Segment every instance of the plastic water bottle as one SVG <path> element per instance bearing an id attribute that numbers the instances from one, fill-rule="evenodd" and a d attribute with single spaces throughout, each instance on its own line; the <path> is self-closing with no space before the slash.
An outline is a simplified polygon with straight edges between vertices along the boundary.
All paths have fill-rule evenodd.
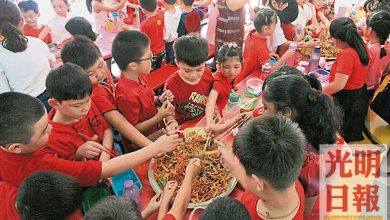
<path id="1" fill-rule="evenodd" d="M 228 107 L 229 115 L 234 116 L 240 114 L 240 97 L 238 93 L 236 93 L 232 88 L 230 95 L 229 94 Z"/>
<path id="2" fill-rule="evenodd" d="M 307 72 L 308 73 L 315 71 L 319 68 L 318 67 L 321 56 L 320 54 L 321 46 L 315 46 L 315 47 L 311 56 L 310 59 Z"/>
<path id="3" fill-rule="evenodd" d="M 288 66 L 295 66 L 296 55 L 295 57 L 295 55 L 291 57 L 290 57 L 285 61 L 285 65 Z M 293 43 L 290 43 L 289 48 L 289 50 L 294 50 L 295 52 L 297 48 L 297 44 Z"/>
<path id="4" fill-rule="evenodd" d="M 268 61 L 266 64 L 265 62 L 262 66 L 262 68 L 261 79 L 265 80 L 271 72 L 271 69 L 272 67 Z"/>
<path id="5" fill-rule="evenodd" d="M 297 35 L 301 34 L 303 28 L 302 27 L 300 24 L 298 24 L 295 29 L 295 31 Z M 290 45 L 291 47 L 291 44 Z"/>
<path id="6" fill-rule="evenodd" d="M 126 180 L 124 183 L 124 188 L 122 196 L 126 197 L 133 199 L 137 204 L 139 208 L 140 206 L 140 191 L 138 187 L 136 185 L 132 180 Z"/>

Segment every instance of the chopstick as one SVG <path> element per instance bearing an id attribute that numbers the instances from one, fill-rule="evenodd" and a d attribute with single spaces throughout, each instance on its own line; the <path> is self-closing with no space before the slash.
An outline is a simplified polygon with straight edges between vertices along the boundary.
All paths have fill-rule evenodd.
<path id="1" fill-rule="evenodd" d="M 113 157 L 117 157 L 117 153 L 113 150 L 103 145 L 102 144 L 103 148 L 104 149 L 100 149 L 102 150 L 108 154 L 112 157 L 115 158 Z M 94 140 L 94 138 L 89 137 L 86 135 L 78 131 L 77 130 L 78 135 L 79 135 L 85 139 L 87 141 L 91 141 L 96 142 L 96 140 Z"/>
<path id="2" fill-rule="evenodd" d="M 205 145 L 203 149 L 203 152 L 205 152 L 207 148 L 207 147 L 210 143 L 211 142 L 211 138 L 212 130 L 210 130 L 210 132 L 206 135 L 208 135 L 207 138 Z M 215 119 L 212 121 L 211 128 L 215 123 L 217 118 L 213 118 Z"/>
<path id="3" fill-rule="evenodd" d="M 234 129 L 240 127 L 246 120 L 247 119 L 251 116 L 249 115 L 248 115 L 243 119 L 246 119 L 238 123 L 233 124 L 232 126 L 223 133 L 220 135 L 219 135 L 217 139 L 220 141 L 224 140 L 227 137 L 232 133 Z"/>
<path id="4" fill-rule="evenodd" d="M 193 127 L 196 128 L 203 122 L 206 117 L 205 116 Z"/>

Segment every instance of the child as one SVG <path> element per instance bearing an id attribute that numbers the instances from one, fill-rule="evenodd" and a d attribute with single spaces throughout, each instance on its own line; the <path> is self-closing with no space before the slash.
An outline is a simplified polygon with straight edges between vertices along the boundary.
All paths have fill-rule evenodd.
<path id="1" fill-rule="evenodd" d="M 254 19 L 254 23 L 255 29 L 249 32 L 248 36 L 245 40 L 244 57 L 244 66 L 241 74 L 237 77 L 236 82 L 239 82 L 245 78 L 253 72 L 260 69 L 262 65 L 266 62 L 270 60 L 270 54 L 273 51 L 268 51 L 267 44 L 267 37 L 272 36 L 275 30 L 277 19 L 277 15 L 275 11 L 271 9 L 267 8 L 260 8 L 256 13 Z M 295 54 L 295 50 L 287 50 L 283 55 L 271 68 L 271 72 L 279 68 L 287 59 Z"/>
<path id="2" fill-rule="evenodd" d="M 323 26 L 328 27 L 330 26 L 330 22 L 329 20 L 321 10 L 323 8 L 324 2 L 323 0 L 309 0 L 310 3 L 314 5 L 315 9 L 315 11 L 317 22 Z"/>
<path id="3" fill-rule="evenodd" d="M 66 31 L 65 26 L 67 22 L 69 19 L 68 13 L 70 12 L 70 6 L 68 2 L 68 0 L 51 0 L 51 3 L 54 10 L 56 14 L 49 22 L 48 24 L 42 31 L 39 35 L 38 38 L 43 40 L 50 33 L 52 37 L 52 41 L 55 43 L 61 43 L 66 39 L 70 37 L 69 33 Z"/>
<path id="4" fill-rule="evenodd" d="M 181 15 L 182 12 L 180 8 L 176 7 L 175 6 L 176 0 L 164 0 L 164 6 L 166 11 L 164 13 L 164 38 L 165 42 L 166 58 L 165 62 L 174 64 L 174 59 L 173 44 L 175 40 L 178 36 L 177 31 Z"/>
<path id="5" fill-rule="evenodd" d="M 191 198 L 192 182 L 201 171 L 202 170 L 201 161 L 199 158 L 193 158 L 189 160 L 186 168 L 185 175 L 184 179 L 180 188 L 176 196 L 173 205 L 169 211 L 169 203 L 173 196 L 172 192 L 174 192 L 178 184 L 172 181 L 167 183 L 167 186 L 171 188 L 163 191 L 169 191 L 170 193 L 164 193 L 161 203 L 161 205 L 158 216 L 158 219 L 167 220 L 184 219 L 184 216 Z"/>
<path id="6" fill-rule="evenodd" d="M 213 81 L 213 77 L 211 71 L 204 66 L 208 56 L 208 45 L 206 39 L 200 37 L 187 35 L 187 36 L 180 37 L 175 41 L 174 46 L 175 60 L 179 70 L 168 79 L 165 84 L 165 89 L 170 91 L 174 94 L 174 99 L 172 103 L 175 108 L 175 117 L 168 117 L 167 130 L 176 130 L 180 124 L 188 120 L 194 119 L 203 114 L 205 111 L 207 99 L 211 89 Z"/>
<path id="7" fill-rule="evenodd" d="M 312 20 L 313 15 L 312 14 L 312 9 L 306 4 L 306 0 L 297 0 L 298 7 L 299 13 L 298 11 L 298 16 L 295 21 L 294 21 L 290 24 L 294 25 L 295 33 L 294 41 L 300 41 L 304 39 L 305 33 L 304 29 L 310 20 Z M 300 32 L 296 30 L 300 29 Z"/>
<path id="8" fill-rule="evenodd" d="M 288 119 L 282 116 L 275 116 L 267 115 L 250 120 L 244 125 L 235 137 L 233 147 L 234 154 L 239 160 L 238 166 L 231 154 L 227 160 L 226 150 L 222 151 L 222 161 L 235 175 L 238 167 L 244 167 L 244 172 L 238 175 L 240 182 L 245 183 L 246 190 L 241 199 L 242 204 L 247 208 L 250 215 L 253 220 L 278 218 L 298 220 L 303 219 L 303 215 L 305 204 L 304 192 L 302 187 L 298 180 L 304 157 L 304 137 L 297 124 L 293 123 Z M 282 163 L 277 161 L 285 161 Z"/>
<path id="9" fill-rule="evenodd" d="M 147 19 L 141 24 L 140 30 L 148 36 L 150 40 L 150 48 L 153 55 L 152 66 L 152 71 L 157 69 L 161 67 L 161 65 L 165 50 L 164 35 L 164 15 L 157 10 L 157 0 L 140 0 L 140 6 L 143 10 L 146 15 Z"/>
<path id="10" fill-rule="evenodd" d="M 88 20 L 83 17 L 75 17 L 73 18 L 72 18 L 66 23 L 65 28 L 71 35 L 71 39 L 73 40 L 76 35 L 80 36 L 84 36 L 88 38 L 93 41 L 97 40 L 97 36 L 92 29 L 92 25 L 90 24 Z"/>
<path id="11" fill-rule="evenodd" d="M 146 136 L 150 135 L 162 128 L 162 122 L 164 118 L 173 114 L 174 108 L 167 100 L 172 100 L 173 98 L 170 91 L 164 92 L 158 99 L 162 105 L 159 111 L 156 106 L 157 102 L 153 91 L 146 86 L 146 82 L 145 75 L 149 73 L 151 68 L 151 61 L 153 56 L 150 50 L 150 42 L 148 38 L 144 33 L 137 31 L 123 31 L 118 34 L 113 42 L 112 53 L 113 57 L 117 63 L 122 72 L 115 91 L 115 99 L 119 111 L 124 115 L 127 120 Z M 127 146 L 129 143 L 125 140 Z"/>
<path id="12" fill-rule="evenodd" d="M 382 75 L 387 64 L 390 63 L 390 48 L 385 48 L 385 45 L 390 33 L 390 15 L 389 11 L 379 10 L 373 12 L 368 18 L 366 27 L 364 29 L 364 34 L 367 38 L 369 42 L 368 49 L 370 56 L 371 61 L 371 65 L 369 69 L 367 81 L 367 87 L 369 91 L 370 97 L 373 95 L 375 88 L 379 85 Z"/>
<path id="13" fill-rule="evenodd" d="M 24 0 L 18 3 L 18 5 L 22 13 L 25 23 L 23 27 L 23 31 L 25 35 L 25 36 L 29 36 L 37 38 L 46 26 L 44 25 L 40 25 L 38 22 L 38 18 L 40 17 L 40 13 L 38 8 L 38 4 L 33 0 Z M 49 34 L 42 40 L 47 44 L 51 43 L 52 39 L 50 34 Z"/>
<path id="14" fill-rule="evenodd" d="M 221 197 L 213 200 L 202 213 L 199 218 L 201 220 L 238 220 L 236 219 L 245 220 L 251 220 L 251 218 L 245 206 L 238 201 L 230 197 Z"/>
<path id="15" fill-rule="evenodd" d="M 22 220 L 23 219 L 37 220 L 40 219 L 81 219 L 82 215 L 81 211 L 83 199 L 83 189 L 77 181 L 71 177 L 60 173 L 49 171 L 39 171 L 26 178 L 20 186 L 16 199 L 16 208 Z"/>
<path id="16" fill-rule="evenodd" d="M 376 6 L 376 0 L 368 0 L 364 3 L 363 7 L 364 13 L 365 11 L 365 16 L 362 17 L 356 24 L 356 25 L 359 30 L 363 30 L 366 27 L 367 19 L 370 15 Z"/>
<path id="17" fill-rule="evenodd" d="M 109 17 L 108 13 L 110 12 L 114 12 L 119 10 L 123 7 L 126 2 L 126 0 L 121 0 L 116 6 L 112 7 L 107 6 L 103 4 L 103 0 L 94 0 L 92 4 L 90 12 L 94 15 L 96 28 L 96 31 L 100 31 L 104 29 L 105 29 L 106 23 Z M 87 0 L 87 4 L 91 4 L 92 0 Z"/>
<path id="18" fill-rule="evenodd" d="M 114 86 L 109 80 L 111 75 L 99 50 L 93 42 L 86 38 L 77 37 L 76 39 L 66 44 L 61 52 L 61 58 L 64 63 L 70 62 L 78 65 L 83 68 L 88 75 L 92 83 L 92 92 L 91 99 L 104 117 L 121 135 L 139 147 L 144 147 L 152 143 L 132 125 L 131 125 L 116 107 L 114 96 Z"/>
<path id="19" fill-rule="evenodd" d="M 195 32 L 200 32 L 200 23 L 204 16 L 203 12 L 197 8 L 193 8 L 193 6 L 194 0 L 181 0 L 182 13 L 180 19 L 180 20 L 177 31 L 179 37 Z M 190 15 L 191 18 L 187 19 L 187 15 L 188 16 Z M 191 28 L 191 31 L 186 29 Z M 200 34 L 198 33 L 194 33 L 198 35 Z"/>
<path id="20" fill-rule="evenodd" d="M 329 31 L 334 43 L 335 47 L 342 50 L 331 67 L 330 74 L 329 84 L 323 88 L 323 94 L 333 95 L 333 96 L 343 108 L 344 116 L 343 125 L 341 129 L 342 135 L 347 143 L 353 141 L 360 141 L 364 139 L 362 132 L 364 128 L 364 123 L 368 108 L 368 96 L 366 84 L 370 61 L 366 46 L 358 32 L 356 26 L 353 21 L 349 18 L 342 17 L 332 21 Z"/>
<path id="21" fill-rule="evenodd" d="M 78 65 L 67 63 L 51 71 L 48 76 L 46 82 L 46 86 L 50 97 L 49 104 L 54 108 L 49 114 L 49 118 L 50 122 L 53 127 L 51 135 L 49 139 L 49 144 L 52 148 L 61 158 L 69 160 L 75 160 L 92 159 L 97 157 L 101 161 L 105 161 L 110 159 L 110 155 L 105 152 L 95 151 L 91 145 L 91 142 L 96 142 L 111 150 L 113 145 L 113 133 L 105 120 L 100 114 L 99 110 L 91 100 L 92 85 L 86 73 Z M 81 159 L 76 153 L 80 151 L 83 151 Z"/>
<path id="22" fill-rule="evenodd" d="M 33 173 L 40 170 L 56 171 L 73 177 L 79 182 L 81 186 L 95 186 L 100 179 L 104 179 L 118 174 L 127 170 L 145 161 L 162 152 L 168 152 L 174 150 L 179 141 L 178 135 L 164 136 L 154 143 L 133 153 L 120 156 L 105 162 L 91 160 L 86 162 L 78 162 L 59 159 L 55 153 L 48 147 L 44 147 L 47 143 L 50 134 L 51 126 L 48 122 L 48 118 L 45 109 L 39 100 L 28 95 L 14 92 L 0 94 L 0 129 L 0 180 L 0 192 L 4 192 L 5 196 L 0 201 L 0 219 L 13 219 L 17 218 L 15 207 L 15 199 L 18 186 L 29 176 Z M 97 144 L 93 144 L 95 148 L 99 149 Z"/>

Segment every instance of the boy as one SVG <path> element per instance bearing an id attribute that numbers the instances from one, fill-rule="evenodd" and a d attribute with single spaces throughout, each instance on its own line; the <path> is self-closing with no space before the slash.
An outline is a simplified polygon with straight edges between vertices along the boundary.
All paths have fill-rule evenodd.
<path id="1" fill-rule="evenodd" d="M 175 40 L 178 36 L 177 31 L 182 11 L 179 7 L 175 7 L 176 0 L 164 0 L 165 13 L 164 14 L 164 37 L 166 54 L 166 58 L 165 62 L 174 64 L 174 59 L 173 44 Z"/>
<path id="2" fill-rule="evenodd" d="M 156 69 L 160 68 L 164 54 L 165 50 L 164 35 L 164 15 L 157 10 L 157 0 L 140 0 L 140 6 L 143 10 L 146 15 L 147 19 L 141 24 L 140 30 L 148 36 L 150 40 L 150 48 L 153 55 L 152 70 L 156 70 Z"/>
<path id="3" fill-rule="evenodd" d="M 27 220 L 71 219 L 82 219 L 82 214 L 80 208 L 82 207 L 83 197 L 83 190 L 79 183 L 71 177 L 56 172 L 48 171 L 41 171 L 33 174 L 24 180 L 19 189 L 16 199 L 16 208 L 21 218 Z"/>
<path id="4" fill-rule="evenodd" d="M 165 88 L 173 93 L 174 99 L 172 103 L 175 108 L 175 117 L 168 117 L 167 130 L 170 131 L 177 129 L 179 125 L 188 120 L 190 120 L 204 114 L 208 95 L 209 95 L 213 81 L 213 77 L 211 71 L 204 66 L 208 56 L 208 44 L 205 38 L 188 35 L 179 38 L 175 41 L 174 46 L 175 60 L 179 70 L 168 79 L 165 84 Z"/>
<path id="5" fill-rule="evenodd" d="M 182 13 L 180 19 L 180 20 L 177 31 L 179 37 L 186 35 L 190 33 L 195 33 L 193 34 L 199 35 L 200 29 L 200 23 L 204 16 L 203 12 L 197 8 L 193 8 L 193 6 L 194 0 L 181 0 Z"/>
<path id="6" fill-rule="evenodd" d="M 33 37 L 38 38 L 39 35 L 46 26 L 44 25 L 40 25 L 38 22 L 38 18 L 40 17 L 40 13 L 38 8 L 38 4 L 33 0 L 24 0 L 18 3 L 18 5 L 22 13 L 25 23 L 23 27 L 23 31 L 25 35 L 25 36 L 29 36 Z M 49 32 L 43 40 L 46 44 L 48 44 L 52 42 L 51 36 Z"/>
<path id="7" fill-rule="evenodd" d="M 160 96 L 158 100 L 162 105 L 158 111 L 156 106 L 157 102 L 153 91 L 146 86 L 145 74 L 150 72 L 152 55 L 150 48 L 150 43 L 148 37 L 142 32 L 129 30 L 131 31 L 123 31 L 118 34 L 114 40 L 112 48 L 112 55 L 122 72 L 115 91 L 115 99 L 118 109 L 130 123 L 134 125 L 144 136 L 149 136 L 162 128 L 162 123 L 163 119 L 173 114 L 174 110 L 173 106 L 167 101 L 173 99 L 171 92 L 167 91 Z M 125 147 L 128 147 L 129 143 L 125 138 Z"/>
<path id="8" fill-rule="evenodd" d="M 15 199 L 18 186 L 23 182 L 25 178 L 37 171 L 43 170 L 56 171 L 71 176 L 77 180 L 81 186 L 95 186 L 100 179 L 104 179 L 118 174 L 127 170 L 145 161 L 162 152 L 168 152 L 174 150 L 179 141 L 178 135 L 163 136 L 157 141 L 146 147 L 141 149 L 136 152 L 117 157 L 106 162 L 95 161 L 79 162 L 60 159 L 49 147 L 41 147 L 46 145 L 51 131 L 51 126 L 48 122 L 48 118 L 44 106 L 38 99 L 24 94 L 13 92 L 7 92 L 0 95 L 0 133 L 0 192 L 3 196 L 0 202 L 0 219 L 18 219 L 15 208 Z M 99 146 L 92 143 L 92 145 L 98 148 Z"/>
<path id="9" fill-rule="evenodd" d="M 105 75 L 111 75 L 99 50 L 93 42 L 87 38 L 78 37 L 65 45 L 61 52 L 61 58 L 64 63 L 70 62 L 78 65 L 83 68 L 88 75 L 92 83 L 92 100 L 106 120 L 111 125 L 125 138 L 129 140 L 136 145 L 140 147 L 144 147 L 152 143 L 149 139 L 148 139 L 133 126 L 126 119 L 118 110 L 115 103 L 114 94 L 114 87 L 104 81 Z"/>
<path id="10" fill-rule="evenodd" d="M 298 180 L 304 157 L 305 138 L 297 125 L 287 118 L 282 116 L 266 115 L 251 120 L 244 125 L 235 137 L 233 145 L 233 152 L 239 161 L 238 163 L 227 149 L 219 149 L 222 153 L 222 161 L 234 174 L 238 174 L 239 181 L 245 184 L 246 190 L 242 197 L 241 201 L 247 209 L 253 220 L 277 218 L 300 220 L 303 219 L 303 215 L 305 204 L 305 197 L 303 189 Z"/>
<path id="11" fill-rule="evenodd" d="M 113 145 L 113 132 L 95 105 L 91 100 L 92 86 L 91 82 L 86 73 L 78 65 L 67 63 L 57 68 L 50 71 L 46 80 L 46 86 L 49 97 L 49 103 L 53 108 L 49 115 L 50 122 L 53 127 L 49 140 L 49 144 L 52 148 L 61 158 L 69 160 L 78 160 L 98 158 L 102 161 L 106 161 L 110 159 L 110 154 L 102 151 L 101 155 L 99 150 L 90 145 L 92 141 L 102 145 L 101 149 L 107 148 L 109 152 Z M 81 156 L 76 154 L 81 152 Z"/>
<path id="12" fill-rule="evenodd" d="M 238 201 L 230 197 L 221 197 L 214 200 L 213 200 L 201 214 L 199 218 L 199 220 L 238 220 L 236 219 L 245 220 L 251 220 L 251 218 L 246 208 Z"/>

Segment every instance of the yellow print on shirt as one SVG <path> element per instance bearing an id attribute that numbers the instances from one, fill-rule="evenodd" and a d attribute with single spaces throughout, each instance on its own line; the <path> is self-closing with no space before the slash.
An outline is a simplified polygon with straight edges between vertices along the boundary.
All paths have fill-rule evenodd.
<path id="1" fill-rule="evenodd" d="M 206 105 L 207 101 L 207 96 L 199 94 L 196 92 L 192 92 L 189 98 L 189 100 L 195 103 L 203 105 Z"/>

